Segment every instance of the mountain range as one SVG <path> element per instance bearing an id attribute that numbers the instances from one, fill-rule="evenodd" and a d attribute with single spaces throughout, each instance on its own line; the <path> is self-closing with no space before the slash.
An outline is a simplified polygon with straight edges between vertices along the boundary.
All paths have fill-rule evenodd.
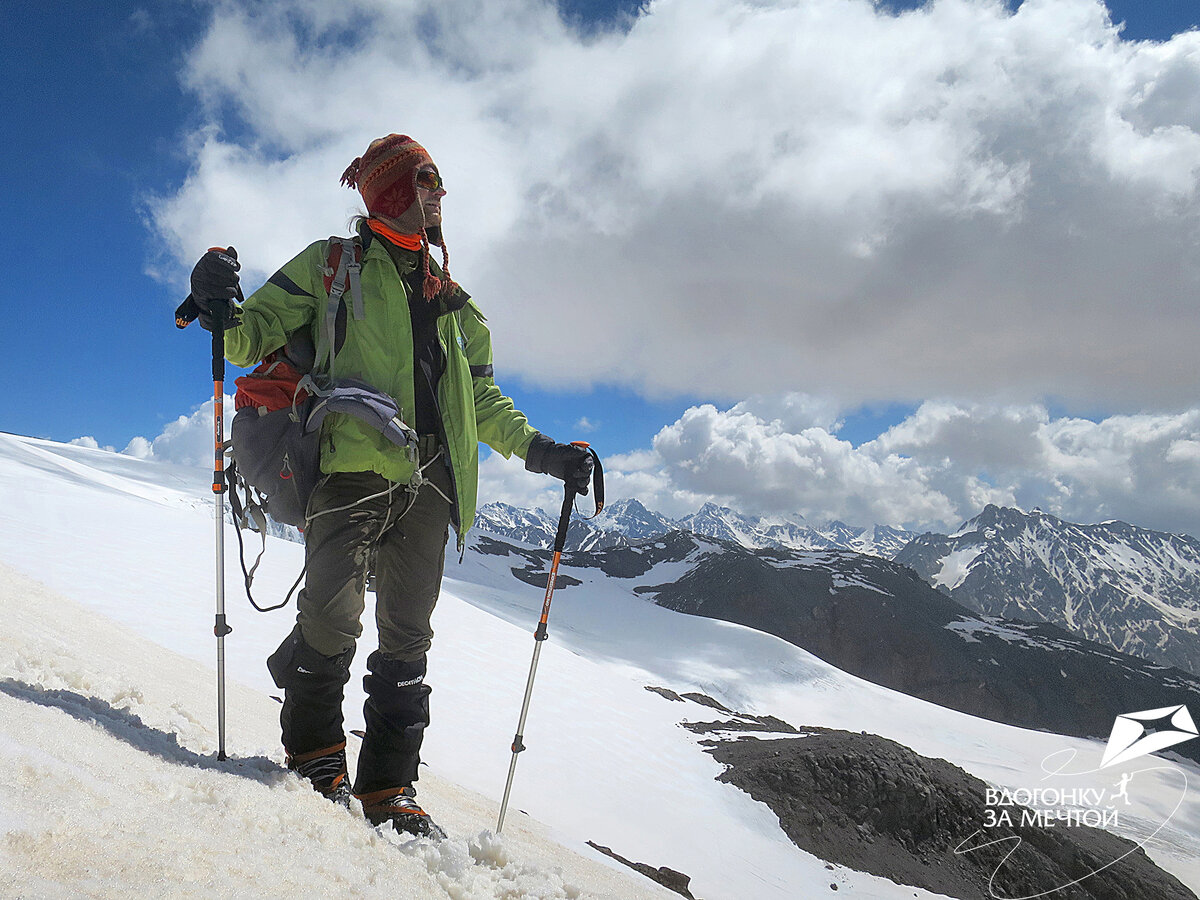
<path id="1" fill-rule="evenodd" d="M 673 519 L 648 509 L 636 499 L 620 499 L 608 505 L 593 519 L 573 518 L 568 531 L 567 548 L 574 550 L 594 550 L 626 546 L 676 530 L 688 531 L 697 535 L 730 541 L 750 549 L 785 549 L 804 550 L 843 549 L 890 558 L 916 534 L 881 524 L 866 528 L 851 526 L 836 520 L 817 527 L 808 524 L 800 517 L 763 517 L 747 515 L 707 502 L 694 515 Z M 483 506 L 478 510 L 476 527 L 491 534 L 539 547 L 551 547 L 557 528 L 557 519 L 541 510 L 522 509 L 498 501 Z"/>
<path id="2" fill-rule="evenodd" d="M 750 551 L 843 550 L 895 561 L 913 571 L 931 586 L 975 613 L 1021 622 L 1054 624 L 1077 636 L 1128 654 L 1200 675 L 1200 540 L 1115 521 L 1092 525 L 1072 523 L 1041 512 L 990 505 L 952 534 L 918 534 L 886 526 L 852 527 L 836 521 L 816 529 L 796 519 L 747 516 L 709 503 L 691 516 L 674 520 L 649 510 L 635 500 L 619 500 L 593 520 L 573 519 L 568 534 L 568 550 L 595 551 L 625 547 L 678 530 L 727 542 Z M 552 544 L 556 524 L 547 513 L 494 503 L 481 509 L 479 527 L 490 534 L 542 548 Z"/>
<path id="3" fill-rule="evenodd" d="M 1159 708 L 1186 701 L 1200 709 L 1200 679 L 1081 638 L 1049 623 L 1035 624 L 973 613 L 898 563 L 849 551 L 753 550 L 729 541 L 676 531 L 631 546 L 565 554 L 557 589 L 568 592 L 583 581 L 579 573 L 597 569 L 606 579 L 628 583 L 630 591 L 669 609 L 742 625 L 777 636 L 854 675 L 942 706 L 1011 725 L 1087 737 L 1106 738 L 1116 717 L 1125 710 Z M 513 576 L 538 588 L 544 587 L 549 558 L 548 550 L 519 548 L 507 542 L 481 536 L 473 550 L 504 559 Z M 1180 750 L 1200 761 L 1200 746 Z"/>

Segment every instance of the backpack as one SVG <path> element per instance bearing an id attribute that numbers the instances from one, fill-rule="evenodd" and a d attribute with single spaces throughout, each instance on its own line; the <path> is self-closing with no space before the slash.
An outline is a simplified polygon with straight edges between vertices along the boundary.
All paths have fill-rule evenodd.
<path id="1" fill-rule="evenodd" d="M 329 296 L 316 347 L 307 326 L 289 336 L 287 343 L 266 356 L 254 371 L 236 379 L 235 411 L 229 441 L 231 462 L 226 471 L 248 597 L 257 610 L 249 588 L 265 547 L 268 519 L 304 530 L 310 497 L 323 477 L 320 468 L 320 426 L 330 411 L 353 416 L 367 423 L 416 460 L 417 433 L 401 420 L 395 399 L 359 379 L 334 379 L 336 354 L 344 342 L 347 307 L 344 294 L 349 286 L 355 319 L 364 318 L 360 278 L 362 245 L 353 238 L 331 237 L 324 270 L 324 286 Z M 240 532 L 252 523 L 262 537 L 263 548 L 253 566 L 247 571 Z M 279 606 L 287 604 L 290 593 Z"/>

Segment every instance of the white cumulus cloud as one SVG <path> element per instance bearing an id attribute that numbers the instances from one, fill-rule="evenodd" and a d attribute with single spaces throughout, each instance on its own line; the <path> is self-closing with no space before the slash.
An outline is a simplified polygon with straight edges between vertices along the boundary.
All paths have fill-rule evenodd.
<path id="1" fill-rule="evenodd" d="M 346 0 L 335 8 L 308 0 L 268 0 L 251 6 L 216 1 L 209 31 L 186 59 L 186 83 L 206 105 L 206 120 L 189 138 L 192 166 L 187 181 L 147 203 L 165 255 L 153 264 L 176 279 L 210 243 L 236 244 L 250 285 L 313 240 L 343 230 L 358 198 L 336 184 L 341 171 L 375 136 L 408 132 L 427 145 L 447 179 L 446 230 L 456 274 L 487 310 L 498 347 L 538 349 L 513 355 L 511 367 L 533 383 L 622 385 L 648 393 L 686 392 L 725 401 L 798 389 L 843 402 L 952 396 L 1022 403 L 1046 397 L 1110 409 L 1179 408 L 1197 391 L 1191 351 L 1200 338 L 1197 183 L 1200 176 L 1200 32 L 1187 32 L 1165 42 L 1124 42 L 1100 0 L 1025 0 L 1015 11 L 997 0 L 941 0 L 899 15 L 865 0 L 654 0 L 623 28 L 584 34 L 565 25 L 549 0 Z"/>
<path id="2" fill-rule="evenodd" d="M 1174 413 L 1109 416 L 1098 421 L 1052 414 L 1042 404 L 1004 405 L 930 400 L 873 440 L 856 445 L 836 434 L 841 421 L 830 404 L 796 394 L 756 397 L 723 410 L 709 403 L 693 407 L 658 432 L 650 447 L 603 458 L 608 500 L 632 497 L 669 516 L 683 517 L 710 501 L 750 514 L 801 516 L 817 524 L 836 519 L 855 525 L 885 524 L 920 530 L 950 531 L 991 503 L 1041 509 L 1071 521 L 1090 522 L 1119 519 L 1155 529 L 1200 535 L 1200 407 Z M 155 438 L 135 437 L 122 452 L 136 457 L 192 466 L 211 466 L 213 405 L 211 400 L 171 422 Z M 495 500 L 557 513 L 563 500 L 561 482 L 525 471 L 522 460 L 486 453 L 480 465 L 480 504 Z M 72 443 L 95 448 L 94 438 L 82 437 Z M 589 514 L 592 501 L 580 499 L 578 508 Z M 226 410 L 233 410 L 233 397 L 225 397 Z"/>
<path id="3" fill-rule="evenodd" d="M 684 516 L 709 500 L 748 513 L 763 515 L 800 515 L 817 524 L 837 519 L 856 525 L 885 524 L 915 529 L 952 530 L 990 503 L 1041 509 L 1074 522 L 1120 519 L 1155 529 L 1200 534 L 1200 408 L 1169 414 L 1106 417 L 1099 421 L 1051 415 L 1044 406 L 971 404 L 930 401 L 874 440 L 855 445 L 822 425 L 786 426 L 780 418 L 764 418 L 738 404 L 724 411 L 710 404 L 693 407 L 657 434 L 650 448 L 604 460 L 609 498 L 632 497 L 670 516 Z M 532 502 L 534 482 L 522 493 L 497 476 L 498 469 L 485 466 L 483 494 Z M 761 397 L 755 402 L 761 409 L 770 406 Z M 775 406 L 787 406 L 789 399 L 780 397 Z"/>
<path id="4" fill-rule="evenodd" d="M 211 468 L 213 463 L 215 400 L 209 400 L 194 409 L 187 415 L 181 415 L 166 425 L 161 433 L 152 439 L 141 436 L 135 436 L 121 452 L 133 457 L 190 466 L 203 466 Z M 234 411 L 234 397 L 226 394 L 224 398 L 225 434 L 227 440 Z"/>

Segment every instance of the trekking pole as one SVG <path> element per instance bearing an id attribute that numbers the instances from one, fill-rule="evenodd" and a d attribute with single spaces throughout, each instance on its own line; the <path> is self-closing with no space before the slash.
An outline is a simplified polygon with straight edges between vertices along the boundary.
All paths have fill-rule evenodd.
<path id="1" fill-rule="evenodd" d="M 212 339 L 212 372 L 214 384 L 214 465 L 212 487 L 215 500 L 215 567 L 216 609 L 214 632 L 217 642 L 217 675 L 218 761 L 227 760 L 225 741 L 226 704 L 225 699 L 225 655 L 224 638 L 233 631 L 226 621 L 224 587 L 224 495 L 226 488 L 224 472 L 224 441 L 223 408 L 225 368 L 224 341 L 225 323 L 230 314 L 229 300 L 216 299 L 208 301 L 213 320 Z M 176 311 L 176 327 L 184 328 L 199 315 L 199 311 L 190 295 Z M 239 286 L 238 297 L 243 297 Z"/>
<path id="2" fill-rule="evenodd" d="M 561 555 L 564 550 L 571 512 L 577 492 L 567 484 L 553 548 L 553 553 L 540 620 L 534 635 L 535 644 L 518 724 L 511 748 L 512 755 L 498 820 L 497 834 L 501 834 L 519 753 L 525 750 L 523 736 L 542 644 L 548 637 L 548 618 Z M 593 458 L 596 511 L 593 516 L 599 514 L 603 506 L 603 477 L 598 456 L 586 442 L 572 442 L 573 446 L 588 449 Z"/>
<path id="3" fill-rule="evenodd" d="M 215 321 L 212 336 L 212 352 L 214 387 L 214 468 L 212 488 L 214 494 L 216 526 L 215 542 L 216 612 L 214 630 L 217 642 L 218 722 L 218 760 L 226 760 L 225 739 L 226 706 L 225 701 L 225 656 L 224 639 L 232 630 L 226 620 L 224 597 L 224 499 L 225 486 L 224 469 L 223 386 L 225 374 L 224 343 L 224 323 L 228 308 L 226 300 L 212 303 Z"/>

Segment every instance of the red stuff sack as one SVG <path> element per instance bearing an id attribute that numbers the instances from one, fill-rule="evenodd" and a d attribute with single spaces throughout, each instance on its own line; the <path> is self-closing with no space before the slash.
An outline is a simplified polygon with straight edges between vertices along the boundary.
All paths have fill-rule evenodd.
<path id="1" fill-rule="evenodd" d="M 250 374 L 236 378 L 235 412 L 247 407 L 257 407 L 261 413 L 271 412 L 294 405 L 298 406 L 309 397 L 307 391 L 297 388 L 303 374 L 285 360 L 276 358 L 276 354 L 271 354 Z"/>

